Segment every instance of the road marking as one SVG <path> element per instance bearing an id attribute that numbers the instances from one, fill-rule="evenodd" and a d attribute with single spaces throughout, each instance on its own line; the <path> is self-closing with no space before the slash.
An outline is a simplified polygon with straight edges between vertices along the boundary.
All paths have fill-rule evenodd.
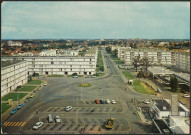
<path id="1" fill-rule="evenodd" d="M 21 126 L 21 127 L 25 125 L 26 123 L 25 121 Z"/>
<path id="2" fill-rule="evenodd" d="M 14 126 L 16 122 L 15 122 L 10 126 Z"/>
<path id="3" fill-rule="evenodd" d="M 21 123 L 17 126 L 19 126 L 24 122 L 19 122 Z"/>
<path id="4" fill-rule="evenodd" d="M 20 122 L 18 122 L 13 126 L 17 126 Z"/>
<path id="5" fill-rule="evenodd" d="M 10 124 L 6 126 L 10 126 L 13 122 L 9 122 L 11 123 Z"/>
<path id="6" fill-rule="evenodd" d="M 8 123 L 6 122 L 2 125 L 4 126 Z"/>

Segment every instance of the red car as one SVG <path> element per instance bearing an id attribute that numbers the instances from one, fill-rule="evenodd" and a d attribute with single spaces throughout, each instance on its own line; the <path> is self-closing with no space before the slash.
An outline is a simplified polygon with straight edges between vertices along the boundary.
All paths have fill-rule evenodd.
<path id="1" fill-rule="evenodd" d="M 95 99 L 95 103 L 98 104 L 100 104 L 100 101 L 97 99 Z"/>

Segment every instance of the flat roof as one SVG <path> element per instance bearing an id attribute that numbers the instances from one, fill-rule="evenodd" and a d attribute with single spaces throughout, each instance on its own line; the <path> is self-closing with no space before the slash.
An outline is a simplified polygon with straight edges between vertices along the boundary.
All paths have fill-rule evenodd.
<path id="1" fill-rule="evenodd" d="M 155 100 L 156 105 L 159 110 L 162 111 L 171 111 L 171 105 L 165 100 Z M 186 111 L 183 109 L 179 106 L 179 108 L 178 106 L 179 111 Z M 166 109 L 163 108 L 165 105 Z"/>
<path id="2" fill-rule="evenodd" d="M 22 60 L 9 60 L 5 61 L 1 61 L 1 67 L 5 67 L 16 64 L 20 62 L 22 62 Z"/>
<path id="3" fill-rule="evenodd" d="M 186 73 L 179 73 L 175 72 L 174 75 L 182 79 L 183 80 L 188 81 L 186 82 L 190 82 L 190 74 Z"/>
<path id="4" fill-rule="evenodd" d="M 173 72 L 163 67 L 157 66 L 153 67 L 148 67 L 148 71 L 154 74 L 173 74 Z"/>

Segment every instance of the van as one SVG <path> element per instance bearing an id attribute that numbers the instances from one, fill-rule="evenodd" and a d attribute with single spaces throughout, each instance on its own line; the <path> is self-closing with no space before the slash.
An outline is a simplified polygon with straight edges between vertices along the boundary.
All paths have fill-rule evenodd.
<path id="1" fill-rule="evenodd" d="M 161 93 L 162 91 L 161 92 L 160 88 L 157 88 L 157 92 Z"/>
<path id="2" fill-rule="evenodd" d="M 53 119 L 51 114 L 48 114 L 48 121 L 49 123 L 53 122 Z"/>

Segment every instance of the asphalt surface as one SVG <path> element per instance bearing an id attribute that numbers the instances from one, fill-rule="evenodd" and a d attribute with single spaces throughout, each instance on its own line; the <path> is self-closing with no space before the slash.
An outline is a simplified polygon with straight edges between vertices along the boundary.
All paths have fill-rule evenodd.
<path id="1" fill-rule="evenodd" d="M 103 57 L 105 63 L 105 71 L 106 75 L 102 77 L 96 78 L 82 78 L 60 77 L 46 77 L 42 79 L 48 81 L 48 85 L 44 87 L 36 93 L 35 97 L 31 99 L 29 103 L 25 103 L 25 106 L 15 114 L 7 119 L 6 123 L 7 122 L 13 123 L 18 122 L 24 122 L 19 126 L 10 126 L 3 126 L 3 131 L 7 133 L 40 133 L 44 134 L 51 133 L 60 133 L 64 134 L 73 133 L 80 133 L 82 127 L 85 127 L 85 133 L 102 133 L 106 134 L 117 133 L 129 133 L 144 134 L 149 133 L 141 122 L 138 116 L 134 113 L 136 109 L 138 103 L 131 103 L 132 99 L 137 99 L 135 100 L 141 101 L 146 98 L 148 98 L 148 95 L 140 94 L 128 89 L 125 84 L 121 77 L 118 69 L 116 64 L 108 57 Z M 94 101 L 96 99 L 111 99 L 109 100 L 115 99 L 118 104 L 95 104 Z M 59 115 L 62 121 L 61 123 L 48 123 L 47 118 L 49 113 L 54 116 Z M 106 130 L 104 126 L 106 121 L 111 117 L 116 119 L 115 124 L 112 130 Z M 42 121 L 46 123 L 38 130 L 32 130 L 32 128 L 37 121 Z M 92 87 L 81 88 L 78 85 L 83 82 L 92 84 Z M 65 112 L 65 107 L 69 105 L 74 107 L 70 112 Z M 102 50 L 103 56 L 108 56 L 105 50 Z M 95 111 L 91 112 L 92 108 Z M 108 65 L 111 68 L 107 68 Z"/>

